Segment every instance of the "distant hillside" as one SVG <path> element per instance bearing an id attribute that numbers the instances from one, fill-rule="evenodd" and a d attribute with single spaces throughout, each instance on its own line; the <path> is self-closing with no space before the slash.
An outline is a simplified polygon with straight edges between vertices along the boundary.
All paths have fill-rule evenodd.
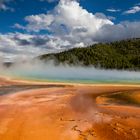
<path id="1" fill-rule="evenodd" d="M 117 41 L 119 42 L 108 43 L 102 44 L 102 43 L 83 48 L 75 48 L 70 50 L 55 54 L 46 54 L 39 57 L 39 59 L 45 61 L 53 59 L 55 60 L 56 64 L 64 63 L 72 65 L 82 65 L 87 66 L 94 65 L 92 66 L 108 69 L 125 69 L 136 70 L 140 70 L 140 39 L 130 39 L 132 40 Z"/>

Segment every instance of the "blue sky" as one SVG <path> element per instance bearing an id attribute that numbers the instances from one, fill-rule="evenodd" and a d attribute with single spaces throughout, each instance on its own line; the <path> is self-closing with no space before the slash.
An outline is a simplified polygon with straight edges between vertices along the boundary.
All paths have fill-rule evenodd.
<path id="1" fill-rule="evenodd" d="M 121 21 L 127 20 L 131 21 L 140 20 L 140 12 L 134 13 L 136 14 L 132 14 L 126 15 L 122 14 L 123 12 L 128 10 L 130 8 L 140 3 L 140 0 L 82 0 L 81 3 L 81 5 L 89 11 L 94 13 L 99 12 L 104 13 L 106 15 L 116 17 L 116 18 L 115 22 L 117 23 Z M 118 12 L 109 12 L 105 9 L 119 9 L 122 11 Z"/>
<path id="2" fill-rule="evenodd" d="M 75 47 L 81 47 L 100 42 L 107 42 L 130 38 L 140 37 L 140 0 L 0 0 L 0 57 L 8 59 L 13 59 L 17 57 L 21 57 L 25 58 L 28 56 L 33 57 L 41 54 L 60 51 L 68 49 Z"/>

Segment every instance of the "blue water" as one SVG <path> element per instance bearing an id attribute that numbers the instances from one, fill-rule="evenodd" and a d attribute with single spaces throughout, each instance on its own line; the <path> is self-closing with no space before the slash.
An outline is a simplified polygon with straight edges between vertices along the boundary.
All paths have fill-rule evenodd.
<path id="1" fill-rule="evenodd" d="M 41 67 L 32 67 L 28 68 L 22 67 L 14 69 L 9 70 L 4 72 L 6 74 L 14 77 L 31 80 L 42 81 L 61 82 L 81 83 L 117 83 L 136 84 L 140 84 L 140 72 L 131 71 L 127 71 L 109 70 L 103 70 L 97 69 L 90 67 L 86 68 L 82 67 L 69 67 L 59 66 L 57 67 L 53 66 L 49 66 L 45 67 L 39 66 Z"/>

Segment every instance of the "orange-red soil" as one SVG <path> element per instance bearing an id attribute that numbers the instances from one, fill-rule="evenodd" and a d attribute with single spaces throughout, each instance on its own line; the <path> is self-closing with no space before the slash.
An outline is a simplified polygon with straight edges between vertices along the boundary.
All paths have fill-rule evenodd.
<path id="1" fill-rule="evenodd" d="M 98 99 L 100 96 L 110 94 L 114 92 L 121 91 L 136 90 L 138 95 L 138 91 L 140 91 L 140 87 L 132 86 L 113 86 L 91 85 L 93 86 L 85 85 L 67 85 L 63 87 L 51 87 L 39 89 L 35 89 L 17 92 L 0 96 L 0 140 L 140 140 L 140 108 L 132 105 L 104 104 L 104 101 Z M 14 84 L 3 80 L 5 84 L 2 84 L 2 79 L 0 85 L 10 85 Z M 18 85 L 18 83 L 13 83 L 16 84 Z M 139 96 L 136 97 L 139 98 Z"/>

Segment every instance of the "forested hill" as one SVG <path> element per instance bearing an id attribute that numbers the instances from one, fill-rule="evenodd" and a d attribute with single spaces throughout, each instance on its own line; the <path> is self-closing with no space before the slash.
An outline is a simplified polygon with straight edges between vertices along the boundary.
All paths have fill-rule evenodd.
<path id="1" fill-rule="evenodd" d="M 133 39 L 129 40 L 125 40 L 111 43 L 107 43 L 103 44 L 102 43 L 89 46 L 90 47 L 80 48 L 75 48 L 70 50 L 55 54 L 46 54 L 39 57 L 42 60 L 46 61 L 52 59 L 54 59 L 56 64 L 64 63 L 72 65 L 81 65 L 88 66 L 92 65 L 96 67 L 108 69 L 125 69 L 136 70 L 140 70 L 140 39 Z"/>

